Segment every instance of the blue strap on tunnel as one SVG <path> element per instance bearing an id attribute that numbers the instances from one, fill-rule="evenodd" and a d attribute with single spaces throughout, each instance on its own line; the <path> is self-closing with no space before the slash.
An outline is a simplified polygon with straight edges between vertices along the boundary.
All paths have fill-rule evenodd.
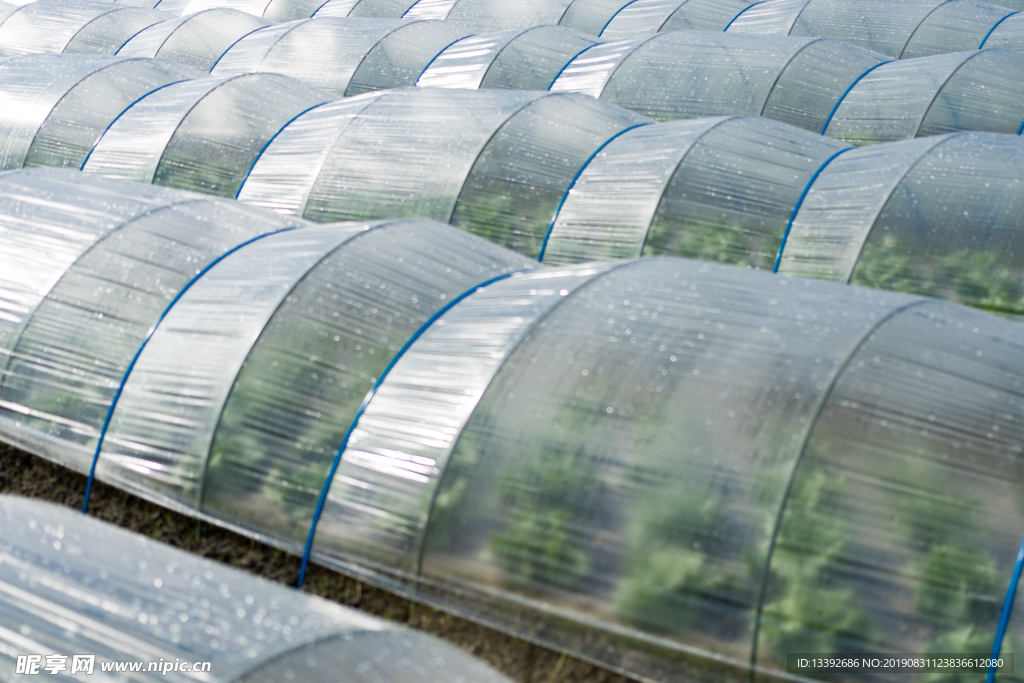
<path id="1" fill-rule="evenodd" d="M 321 517 L 331 485 L 349 441 L 357 425 L 378 390 L 391 371 L 408 350 L 435 322 L 456 305 L 479 290 L 499 281 L 509 278 L 521 271 L 513 271 L 492 278 L 474 286 L 460 294 L 438 310 L 422 324 L 398 351 L 374 382 L 372 386 L 365 396 L 350 424 L 338 448 L 330 469 L 322 488 L 311 522 L 301 561 L 297 584 L 298 589 L 303 586 L 318 523 Z"/>
<path id="2" fill-rule="evenodd" d="M 768 0 L 762 0 L 759 2 L 755 2 L 748 6 L 743 9 L 733 17 L 723 29 L 722 32 L 727 32 L 733 23 L 741 16 L 747 11 L 756 6 L 762 4 Z"/>
<path id="3" fill-rule="evenodd" d="M 874 70 L 886 64 L 892 63 L 899 60 L 888 60 L 877 64 L 866 70 L 856 78 L 842 94 L 834 106 L 821 129 L 820 135 L 824 135 L 834 116 L 845 98 L 860 81 Z"/>
<path id="4" fill-rule="evenodd" d="M 1004 21 L 1010 17 L 1022 13 L 1018 11 L 1014 11 L 1001 18 L 1000 20 L 993 24 L 979 45 L 977 50 L 981 50 L 991 35 Z"/>
<path id="5" fill-rule="evenodd" d="M 773 273 L 777 273 L 780 266 L 784 249 L 793 224 L 798 213 L 803 203 L 811 188 L 819 176 L 830 163 L 836 158 L 842 154 L 857 148 L 853 147 L 849 147 L 841 150 L 832 155 L 817 169 L 808 182 L 798 199 L 791 214 L 780 243 L 773 267 Z"/>
<path id="6" fill-rule="evenodd" d="M 999 659 L 1001 652 L 1001 648 L 1012 612 L 1018 585 L 1024 565 L 1024 541 L 1023 539 L 1017 554 L 1015 563 L 1004 601 L 990 659 Z M 997 668 L 993 665 L 989 667 L 986 678 L 986 683 L 994 683 Z"/>
<path id="7" fill-rule="evenodd" d="M 572 189 L 582 174 L 596 156 L 612 142 L 622 135 L 634 129 L 651 124 L 649 123 L 640 123 L 628 127 L 622 130 L 610 137 L 595 150 L 584 162 L 579 168 L 565 191 L 555 210 L 544 237 L 538 257 L 538 262 L 542 262 L 551 235 L 559 214 Z"/>
<path id="8" fill-rule="evenodd" d="M 117 405 L 131 373 L 144 350 L 159 326 L 182 297 L 198 280 L 219 263 L 232 254 L 250 244 L 266 237 L 298 229 L 296 225 L 263 234 L 250 239 L 239 244 L 215 258 L 186 283 L 166 307 L 144 336 L 136 352 L 126 368 L 106 414 L 95 450 L 92 461 L 86 485 L 82 512 L 87 515 L 97 465 L 107 432 Z"/>

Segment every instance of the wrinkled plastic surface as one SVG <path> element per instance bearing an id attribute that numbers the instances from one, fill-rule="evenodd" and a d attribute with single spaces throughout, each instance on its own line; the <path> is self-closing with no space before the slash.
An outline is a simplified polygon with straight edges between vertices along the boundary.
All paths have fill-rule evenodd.
<path id="1" fill-rule="evenodd" d="M 373 90 L 414 85 L 426 66 L 445 48 L 468 32 L 448 22 L 405 22 L 398 20 L 318 17 L 299 22 L 290 22 L 254 33 L 240 40 L 225 53 L 211 73 L 217 77 L 256 72 L 276 73 L 292 77 L 338 96 L 350 96 Z"/>
<path id="2" fill-rule="evenodd" d="M 561 263 L 667 254 L 771 270 L 790 218 L 804 189 L 822 163 L 848 145 L 758 117 L 741 117 L 729 119 L 703 119 L 642 127 L 628 132 L 613 140 L 588 164 L 570 190 L 552 225 L 543 258 L 546 263 Z"/>
<path id="3" fill-rule="evenodd" d="M 686 260 L 661 258 L 538 269 L 476 288 L 495 274 L 527 267 L 525 259 L 448 227 L 398 221 L 379 226 L 318 226 L 268 237 L 234 253 L 208 272 L 175 306 L 139 359 L 109 432 L 99 474 L 152 499 L 295 552 L 327 463 L 365 387 L 377 382 L 333 479 L 314 547 L 314 560 L 521 636 L 648 678 L 685 679 L 712 668 L 721 680 L 746 680 L 751 656 L 771 673 L 795 647 L 881 652 L 989 644 L 1022 526 L 1019 483 L 1024 333 L 1018 324 L 945 303 Z M 912 149 L 910 188 L 889 213 L 923 199 L 918 181 L 974 164 L 979 183 L 1012 166 L 1007 136 L 962 134 L 855 150 L 836 158 Z M 463 292 L 469 294 L 424 330 L 383 379 L 379 370 L 421 321 Z M 927 142 L 950 150 L 917 163 Z"/>
<path id="4" fill-rule="evenodd" d="M 1022 142 L 1018 137 L 978 133 L 959 133 L 852 151 L 834 160 L 816 180 L 795 219 L 779 271 L 948 298 L 968 305 L 1018 315 L 1024 312 L 1022 240 Z"/>
<path id="5" fill-rule="evenodd" d="M 102 422 L 122 375 L 148 328 L 183 286 L 209 262 L 238 243 L 303 221 L 182 191 L 92 177 L 53 169 L 37 169 L 0 175 L 4 203 L 0 211 L 3 267 L 0 301 L 0 420 L 6 440 L 33 444 L 48 457 L 78 471 L 88 471 Z"/>
<path id="6" fill-rule="evenodd" d="M 139 32 L 118 50 L 118 56 L 159 58 L 176 61 L 208 72 L 228 48 L 241 38 L 256 30 L 269 25 L 269 21 L 232 9 L 211 9 L 160 23 Z"/>
<path id="7" fill-rule="evenodd" d="M 37 0 L 9 14 L 0 21 L 0 58 L 33 53 L 86 53 L 112 55 L 129 39 L 140 30 L 172 17 L 161 12 L 137 7 L 128 7 L 98 0 Z"/>
<path id="8" fill-rule="evenodd" d="M 684 30 L 724 31 L 737 16 L 755 3 L 748 0 L 637 0 L 627 3 L 609 21 L 599 35 L 603 40 L 618 40 L 638 37 L 663 31 Z"/>
<path id="9" fill-rule="evenodd" d="M 443 19 L 455 22 L 476 32 L 491 32 L 553 24 L 558 24 L 573 0 L 420 0 L 409 9 L 405 17 L 419 19 Z"/>
<path id="10" fill-rule="evenodd" d="M 164 320 L 134 368 L 118 403 L 97 470 L 98 477 L 144 495 L 201 511 L 254 533 L 269 535 L 298 553 L 303 546 L 321 488 L 337 449 L 359 405 L 396 352 L 441 307 L 475 285 L 502 274 L 536 266 L 525 258 L 439 223 L 400 222 L 395 224 L 327 226 L 273 235 L 251 245 L 217 265 L 188 291 Z M 161 414 L 175 417 L 155 422 L 141 416 Z"/>
<path id="11" fill-rule="evenodd" d="M 324 0 L 161 0 L 157 8 L 176 16 L 184 16 L 201 12 L 211 9 L 232 9 L 266 19 L 272 22 L 282 22 L 308 18 L 322 5 Z"/>
<path id="12" fill-rule="evenodd" d="M 910 58 L 979 48 L 983 43 L 990 47 L 1015 47 L 1011 45 L 987 43 L 986 36 L 1016 10 L 1024 8 L 1017 0 L 1009 0 L 996 4 L 985 3 L 974 0 L 909 0 L 895 5 L 885 0 L 770 0 L 754 5 L 737 17 L 728 28 L 728 32 L 767 35 L 815 36 L 842 40 L 896 58 Z M 1014 33 L 1011 25 L 1004 36 Z"/>
<path id="13" fill-rule="evenodd" d="M 842 94 L 868 68 L 885 60 L 883 56 L 842 43 L 802 38 L 755 37 L 706 32 L 669 32 L 650 37 L 599 44 L 580 54 L 565 68 L 551 87 L 552 92 L 582 92 L 662 121 L 707 116 L 743 114 L 763 115 L 819 132 Z"/>
<path id="14" fill-rule="evenodd" d="M 258 160 L 239 195 L 240 200 L 296 214 L 319 222 L 387 217 L 419 217 L 445 221 L 531 256 L 537 256 L 549 222 L 578 170 L 606 140 L 630 126 L 648 123 L 648 119 L 586 97 L 503 90 L 472 91 L 421 88 L 376 94 L 372 93 L 320 107 L 302 116 L 282 130 Z"/>
<path id="15" fill-rule="evenodd" d="M 0 65 L 0 97 L 6 106 L 0 113 L 0 169 L 6 170 L 28 166 L 64 166 L 79 169 L 96 141 L 123 110 L 148 93 L 173 83 L 201 76 L 200 72 L 172 62 L 92 56 L 48 55 L 26 55 L 5 60 Z"/>
<path id="16" fill-rule="evenodd" d="M 96 144 L 82 170 L 89 173 L 192 190 L 229 197 L 235 196 L 260 153 L 282 127 L 302 112 L 331 99 L 329 94 L 290 78 L 274 74 L 249 74 L 241 76 L 203 79 L 169 86 L 153 93 L 133 105 L 110 126 Z"/>
<path id="17" fill-rule="evenodd" d="M 1024 123 L 1024 85 L 1014 74 L 1024 70 L 1024 55 L 1001 49 L 987 49 L 980 51 L 962 52 L 911 60 L 903 60 L 883 65 L 864 76 L 847 94 L 837 108 L 824 134 L 858 145 L 865 145 L 966 130 L 993 132 L 1016 135 Z"/>
<path id="18" fill-rule="evenodd" d="M 579 31 L 559 26 L 542 26 L 533 28 L 475 35 L 457 41 L 438 54 L 420 76 L 416 84 L 422 87 L 462 88 L 466 89 L 487 88 L 529 90 L 546 90 L 565 66 L 578 54 L 596 43 L 595 39 Z"/>
<path id="19" fill-rule="evenodd" d="M 209 663 L 209 672 L 193 674 L 173 670 L 133 674 L 131 681 L 245 681 L 249 683 L 293 680 L 297 669 L 308 680 L 327 675 L 356 683 L 386 680 L 403 683 L 463 680 L 469 683 L 501 683 L 509 680 L 457 649 L 434 638 L 171 547 L 53 504 L 5 495 L 0 498 L 0 521 L 5 532 L 0 540 L 0 646 L 0 677 L 10 681 L 23 677 L 14 673 L 17 655 L 47 655 L 55 653 L 65 657 L 56 670 L 61 680 L 80 680 L 85 674 L 69 675 L 73 654 L 96 654 L 89 680 L 109 681 L 124 680 L 120 675 L 102 672 L 105 663 L 126 661 L 180 664 Z M 36 675 L 53 676 L 45 670 Z"/>

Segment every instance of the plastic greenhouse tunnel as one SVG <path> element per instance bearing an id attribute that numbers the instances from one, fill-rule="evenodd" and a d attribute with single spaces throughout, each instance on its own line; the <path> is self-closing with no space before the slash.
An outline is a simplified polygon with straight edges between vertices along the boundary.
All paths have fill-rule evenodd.
<path id="1" fill-rule="evenodd" d="M 342 677 L 347 683 L 463 681 L 467 683 L 512 683 L 508 679 L 450 645 L 422 633 L 278 585 L 48 503 L 5 495 L 0 497 L 0 609 L 0 678 L 9 682 L 30 675 L 59 676 L 59 680 L 89 680 L 107 682 L 128 680 L 117 665 L 140 663 L 140 672 L 131 674 L 131 681 L 274 683 L 320 680 L 322 676 Z M 33 673 L 16 673 L 18 662 L 11 652 L 41 652 Z"/>
<path id="2" fill-rule="evenodd" d="M 836 106 L 823 134 L 859 145 L 937 135 L 962 130 L 991 132 L 1019 135 L 1024 125 L 1024 83 L 1013 75 L 1024 71 L 1024 54 L 1002 49 L 987 49 L 979 51 L 961 52 L 916 59 L 895 61 L 880 65 L 859 79 Z"/>
<path id="3" fill-rule="evenodd" d="M 735 18 L 758 2 L 751 0 L 635 0 L 621 3 L 621 7 L 609 18 L 598 35 L 604 40 L 619 40 L 644 36 L 660 32 L 679 30 L 725 31 Z"/>
<path id="4" fill-rule="evenodd" d="M 936 297 L 1015 316 L 1024 314 L 1024 264 L 1020 245 L 1024 239 L 1024 142 L 1017 136 L 964 132 L 858 149 L 754 116 L 658 124 L 631 130 L 612 141 L 579 173 L 553 221 L 540 258 L 551 264 L 657 255 L 674 255 Z"/>
<path id="5" fill-rule="evenodd" d="M 202 12 L 211 9 L 231 8 L 273 22 L 289 21 L 308 18 L 323 4 L 325 0 L 160 0 L 156 5 L 157 9 L 176 17 L 181 17 Z"/>
<path id="6" fill-rule="evenodd" d="M 672 681 L 711 670 L 722 681 L 781 675 L 787 652 L 908 652 L 989 651 L 1024 526 L 1020 469 L 1024 329 L 1019 324 L 947 302 L 679 259 L 655 258 L 547 268 L 444 224 L 416 221 L 310 226 L 250 238 L 184 275 L 191 280 L 141 314 L 134 297 L 100 291 L 85 275 L 87 258 L 99 274 L 131 267 L 139 289 L 165 275 L 114 244 L 132 234 L 133 222 L 68 252 L 57 287 L 36 286 L 10 348 L 0 399 L 12 418 L 0 421 L 3 438 L 45 457 L 62 443 L 67 466 L 84 471 L 96 446 L 96 479 L 295 553 L 311 542 L 311 560 L 370 583 L 635 676 Z M 18 264 L 53 248 L 42 221 L 68 222 L 42 211 L 40 218 L 1 220 L 0 245 L 24 244 Z M 68 357 L 76 348 L 82 381 L 105 386 L 89 417 L 70 401 L 40 423 L 67 396 L 54 372 Z M 71 172 L 39 169 L 5 174 L 0 182 L 24 186 L 23 212 L 45 183 L 74 183 Z M 138 320 L 119 363 L 105 344 L 82 348 L 80 340 L 107 336 L 119 317 Z M 78 203 L 101 202 L 100 186 L 127 193 L 128 183 L 86 178 Z M 181 192 L 136 185 L 154 209 Z M 1014 647 L 1021 627 L 1011 620 L 1006 649 Z M 132 348 L 159 313 L 149 341 Z M 204 235 L 210 220 L 182 224 Z M 5 282 L 3 301 L 20 296 Z M 195 198 L 226 209 L 237 204 Z M 18 199 L 0 214 L 16 215 Z"/>
<path id="7" fill-rule="evenodd" d="M 971 0 L 909 0 L 894 4 L 885 0 L 769 0 L 753 4 L 727 27 L 727 32 L 766 35 L 814 36 L 839 39 L 892 57 L 901 59 L 992 47 L 1024 49 L 1024 16 L 1017 11 L 1024 8 L 1020 0 L 1006 0 L 993 4 Z"/>
<path id="8" fill-rule="evenodd" d="M 779 264 L 779 272 L 946 298 L 1004 314 L 1024 315 L 1024 249 L 1024 142 L 1015 136 L 975 133 L 958 133 L 854 150 L 836 157 L 816 178 L 795 215 Z"/>
<path id="9" fill-rule="evenodd" d="M 581 166 L 607 141 L 631 127 L 648 124 L 652 120 L 582 95 L 502 90 L 479 91 L 416 88 L 372 93 L 333 102 L 303 114 L 280 131 L 253 166 L 238 196 L 241 201 L 323 222 L 388 217 L 428 218 L 450 223 L 532 257 L 537 257 L 552 216 Z"/>
<path id="10" fill-rule="evenodd" d="M 539 26 L 537 27 L 474 35 L 455 42 L 439 53 L 421 74 L 415 84 L 422 87 L 507 89 L 530 90 L 546 90 L 565 66 L 579 53 L 597 43 L 595 39 L 582 32 L 559 26 Z"/>
<path id="11" fill-rule="evenodd" d="M 257 158 L 282 127 L 306 111 L 333 98 L 330 94 L 288 77 L 275 74 L 246 74 L 239 76 L 201 79 L 167 86 L 135 102 L 110 125 L 92 149 L 81 168 L 84 172 L 231 197 L 235 196 Z"/>
<path id="12" fill-rule="evenodd" d="M 211 72 L 213 76 L 230 76 L 257 72 L 281 74 L 295 78 L 339 97 L 356 95 L 374 90 L 412 86 L 431 61 L 448 46 L 468 35 L 469 31 L 453 23 L 434 21 L 415 21 L 321 17 L 281 24 L 252 33 L 240 39 L 225 52 Z"/>
<path id="13" fill-rule="evenodd" d="M 201 72 L 174 62 L 84 55 L 54 55 L 40 54 L 9 58 L 0 62 L 0 98 L 5 105 L 0 116 L 0 135 L 4 141 L 0 149 L 0 171 L 28 166 L 63 166 L 80 169 L 96 141 L 119 115 L 135 101 L 168 85 L 204 76 Z"/>
<path id="14" fill-rule="evenodd" d="M 836 103 L 862 73 L 886 60 L 884 56 L 843 42 L 810 38 L 751 37 L 707 32 L 676 31 L 637 39 L 598 44 L 580 53 L 566 66 L 549 88 L 554 92 L 575 92 L 589 95 L 662 121 L 684 118 L 744 114 L 760 115 L 820 133 Z"/>
<path id="15" fill-rule="evenodd" d="M 0 58 L 35 53 L 84 53 L 112 55 L 137 32 L 172 17 L 159 11 L 116 4 L 100 0 L 37 0 L 10 10 L 0 11 Z"/>
<path id="16" fill-rule="evenodd" d="M 226 50 L 242 37 L 269 24 L 268 21 L 234 9 L 211 9 L 162 22 L 139 32 L 117 51 L 118 56 L 155 58 L 172 60 L 208 72 Z"/>
<path id="17" fill-rule="evenodd" d="M 735 117 L 680 121 L 635 128 L 617 137 L 586 165 L 568 192 L 546 236 L 541 259 L 549 265 L 656 255 L 674 255 L 771 270 L 781 247 L 786 228 L 804 190 L 824 163 L 851 146 L 761 117 Z"/>

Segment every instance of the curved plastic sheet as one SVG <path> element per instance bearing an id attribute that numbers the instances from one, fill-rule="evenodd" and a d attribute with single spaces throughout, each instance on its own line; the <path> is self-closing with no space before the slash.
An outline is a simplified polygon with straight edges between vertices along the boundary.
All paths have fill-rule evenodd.
<path id="1" fill-rule="evenodd" d="M 445 221 L 531 256 L 538 255 L 547 226 L 577 172 L 602 144 L 628 127 L 647 123 L 651 120 L 582 96 L 501 90 L 469 91 L 420 88 L 360 96 L 314 109 L 283 129 L 258 160 L 239 195 L 240 200 L 296 214 L 319 222 L 388 217 L 419 217 Z"/>
<path id="2" fill-rule="evenodd" d="M 383 680 L 424 683 L 440 680 L 473 683 L 510 683 L 504 677 L 454 647 L 432 637 L 337 604 L 299 592 L 82 515 L 70 509 L 30 499 L 4 496 L 0 498 L 0 622 L 0 679 L 17 680 L 24 676 L 15 673 L 18 655 L 42 655 L 38 675 L 48 676 L 49 655 L 57 654 L 55 673 L 63 680 L 91 680 L 106 683 L 125 679 L 123 674 L 103 672 L 112 662 L 142 662 L 142 672 L 131 674 L 131 681 L 283 683 L 296 677 L 309 681 L 326 675 L 357 683 Z M 91 670 L 73 672 L 76 654 L 94 654 Z M 156 671 L 149 671 L 150 661 L 158 665 Z"/>
<path id="3" fill-rule="evenodd" d="M 1005 48 L 1024 53 L 1024 14 L 1018 13 L 1009 16 L 992 28 L 987 38 L 979 47 L 984 48 Z"/>
<path id="4" fill-rule="evenodd" d="M 757 637 L 762 666 L 777 671 L 786 665 L 775 653 L 802 647 L 840 653 L 853 644 L 883 654 L 891 641 L 904 652 L 942 641 L 966 626 L 978 634 L 970 646 L 980 651 L 994 630 L 1002 581 L 947 585 L 918 567 L 953 573 L 977 542 L 987 549 L 985 575 L 1007 577 L 1022 521 L 1019 484 L 1011 483 L 988 499 L 988 481 L 1017 482 L 1021 403 L 1019 389 L 1020 327 L 946 304 L 917 304 L 897 296 L 880 299 L 864 290 L 827 291 L 793 281 L 758 279 L 751 273 L 672 261 L 648 260 L 595 275 L 593 266 L 530 274 L 488 287 L 445 315 L 395 367 L 361 421 L 336 476 L 314 550 L 318 561 L 363 572 L 389 587 L 416 591 L 481 618 L 516 623 L 518 632 L 582 652 L 652 679 L 680 680 L 703 649 L 743 668 Z M 942 386 L 977 399 L 978 411 L 963 412 L 954 398 L 932 405 L 927 393 Z M 873 495 L 849 498 L 861 524 L 845 519 L 829 497 L 874 489 Z M 933 487 L 967 516 L 928 513 Z M 846 449 L 838 423 L 847 418 L 846 439 L 857 439 L 856 413 L 873 436 Z M 917 433 L 924 425 L 938 446 L 934 456 L 921 458 Z M 882 595 L 873 594 L 873 567 L 891 570 Z M 959 481 L 942 475 L 956 467 L 975 496 L 957 497 Z M 844 621 L 816 619 L 815 605 L 835 606 Z M 899 482 L 911 488 L 908 504 L 922 507 L 894 516 L 901 503 Z M 873 391 L 872 377 L 891 371 L 884 400 Z M 991 452 L 985 435 L 998 411 L 998 451 Z M 939 424 L 964 435 L 967 452 L 958 452 Z M 861 474 L 853 481 L 827 476 L 838 467 Z M 879 496 L 889 494 L 885 515 L 871 512 Z M 908 622 L 927 627 L 910 638 L 899 627 Z M 485 320 L 495 327 L 486 339 L 473 333 Z M 916 363 L 906 360 L 907 349 L 925 349 Z M 420 396 L 439 395 L 425 412 Z M 509 310 L 522 311 L 512 322 L 500 316 Z M 925 536 L 905 538 L 918 524 Z M 977 366 L 960 364 L 969 351 Z M 865 545 L 879 551 L 865 559 Z"/>
<path id="5" fill-rule="evenodd" d="M 455 22 L 476 32 L 492 32 L 554 24 L 558 24 L 573 0 L 420 0 L 405 13 L 405 18 L 426 19 L 443 19 Z"/>
<path id="6" fill-rule="evenodd" d="M 211 9 L 232 9 L 275 22 L 289 21 L 308 18 L 323 4 L 324 0 L 161 0 L 156 8 L 177 16 L 184 16 L 201 12 Z"/>
<path id="7" fill-rule="evenodd" d="M 579 31 L 559 26 L 542 26 L 533 28 L 475 35 L 457 41 L 435 57 L 416 82 L 418 86 L 468 89 L 487 88 L 529 90 L 546 90 L 565 66 L 579 53 L 595 44 L 596 40 Z"/>
<path id="8" fill-rule="evenodd" d="M 131 374 L 119 402 L 97 467 L 97 476 L 149 498 L 204 513 L 254 534 L 269 535 L 295 552 L 302 549 L 320 491 L 338 447 L 363 398 L 402 345 L 442 306 L 473 286 L 513 270 L 533 269 L 535 262 L 439 223 L 401 222 L 391 224 L 327 226 L 271 236 L 244 248 L 213 268 L 184 295 L 158 329 Z"/>
<path id="9" fill-rule="evenodd" d="M 961 133 L 852 151 L 834 160 L 816 180 L 795 218 L 779 271 L 890 289 L 940 296 L 969 305 L 1015 315 L 1024 314 L 1024 265 L 1021 261 L 1024 207 L 1023 141 L 1016 137 L 979 133 Z"/>
<path id="10" fill-rule="evenodd" d="M 136 100 L 169 84 L 202 76 L 200 72 L 171 62 L 91 56 L 49 55 L 28 55 L 0 61 L 0 98 L 5 105 L 0 114 L 0 169 L 6 170 L 28 166 L 64 166 L 79 169 L 96 141 L 116 118 Z"/>
<path id="11" fill-rule="evenodd" d="M 228 76 L 254 72 L 268 72 L 290 76 L 338 96 L 351 96 L 374 90 L 414 85 L 421 73 L 442 50 L 466 35 L 467 31 L 451 23 L 437 22 L 320 17 L 280 25 L 253 33 L 239 41 L 226 52 L 211 73 L 216 76 Z"/>
<path id="12" fill-rule="evenodd" d="M 644 38 L 600 44 L 580 54 L 564 69 L 550 88 L 555 92 L 582 92 L 662 121 L 707 116 L 743 114 L 763 115 L 819 132 L 842 94 L 866 69 L 885 60 L 883 56 L 842 43 L 804 38 L 749 37 L 707 32 L 668 32 Z"/>
<path id="13" fill-rule="evenodd" d="M 668 254 L 771 270 L 788 223 L 800 197 L 818 168 L 847 145 L 759 117 L 739 117 L 730 119 L 706 119 L 659 124 L 631 130 L 608 144 L 587 166 L 571 188 L 552 225 L 543 256 L 544 263 L 562 263 Z"/>
<path id="14" fill-rule="evenodd" d="M 736 17 L 757 3 L 750 0 L 636 0 L 625 4 L 608 22 L 599 35 L 604 40 L 619 40 L 633 38 L 664 31 L 685 30 L 724 31 Z"/>
<path id="15" fill-rule="evenodd" d="M 227 49 L 244 36 L 270 24 L 266 20 L 232 9 L 211 9 L 176 19 L 165 21 L 141 31 L 118 50 L 118 56 L 159 58 L 176 61 L 208 72 Z"/>
<path id="16" fill-rule="evenodd" d="M 145 496 L 233 529 L 295 551 L 308 520 L 288 515 L 313 501 L 332 449 L 366 386 L 376 388 L 343 451 L 314 544 L 314 560 L 519 635 L 648 679 L 679 680 L 714 672 L 717 681 L 747 681 L 752 656 L 766 674 L 780 674 L 786 652 L 978 650 L 989 644 L 1024 519 L 1021 513 L 1024 333 L 1019 324 L 947 304 L 889 292 L 781 277 L 695 261 L 662 258 L 539 269 L 477 287 L 498 273 L 527 267 L 526 260 L 445 226 L 398 222 L 379 226 L 321 226 L 270 236 L 228 256 L 183 296 L 146 347 L 112 424 L 100 471 Z M 962 134 L 854 150 L 833 161 L 886 149 L 918 150 L 904 174 L 915 189 L 947 167 L 1011 168 L 1004 136 Z M 380 369 L 415 328 L 423 332 L 382 379 Z M 952 148 L 918 162 L 927 143 Z M 424 329 L 421 321 L 467 293 Z"/>
<path id="17" fill-rule="evenodd" d="M 1014 0 L 997 5 L 969 0 L 909 0 L 895 5 L 885 0 L 769 0 L 752 7 L 738 16 L 728 28 L 728 32 L 767 35 L 813 36 L 839 39 L 896 58 L 908 58 L 980 48 L 989 33 L 1016 9 L 1024 9 Z"/>
<path id="18" fill-rule="evenodd" d="M 416 0 L 327 0 L 310 15 L 316 17 L 388 18 L 396 19 L 405 18 L 425 20 L 430 19 L 444 19 L 447 13 L 447 9 L 438 16 L 426 16 L 422 13 L 410 14 L 411 10 L 416 4 Z"/>
<path id="19" fill-rule="evenodd" d="M 990 652 L 1022 531 L 1021 448 L 1020 325 L 946 303 L 931 302 L 902 311 L 878 327 L 851 356 L 813 422 L 779 520 L 760 619 L 759 664 L 766 669 L 784 669 L 789 651 L 859 652 L 880 657 L 891 652 Z M 1012 643 L 1021 637 L 1017 624 L 1009 635 Z M 887 680 L 907 680 L 904 673 Z M 996 680 L 1020 679 L 1000 674 Z M 864 680 L 848 674 L 843 680 Z"/>
<path id="20" fill-rule="evenodd" d="M 96 144 L 82 168 L 85 172 L 231 197 L 235 196 L 260 153 L 283 126 L 308 109 L 331 99 L 329 94 L 287 77 L 274 74 L 250 74 L 234 77 L 210 78 L 172 85 L 152 93 L 129 108 L 110 126 Z"/>
<path id="21" fill-rule="evenodd" d="M 928 15 L 916 29 L 900 55 L 901 59 L 913 58 L 959 51 L 979 49 L 992 29 L 1009 16 L 1016 13 L 1007 7 L 1014 6 L 1024 10 L 1024 3 L 1011 1 L 990 4 L 971 0 L 952 0 L 941 5 Z"/>
<path id="22" fill-rule="evenodd" d="M 3 243 L 0 288 L 0 425 L 6 441 L 23 444 L 77 471 L 88 472 L 100 427 L 122 375 L 150 325 L 185 284 L 208 263 L 238 243 L 262 234 L 305 222 L 268 212 L 182 191 L 98 178 L 52 169 L 37 169 L 0 175 L 3 204 L 0 209 L 0 239 Z"/>
<path id="23" fill-rule="evenodd" d="M 128 40 L 139 31 L 171 17 L 164 13 L 144 8 L 128 7 L 98 0 L 37 0 L 5 16 L 0 23 L 0 58 L 35 53 L 86 53 L 112 55 Z"/>
<path id="24" fill-rule="evenodd" d="M 984 49 L 888 63 L 873 70 L 856 83 L 838 106 L 825 132 L 829 136 L 859 145 L 864 145 L 947 133 L 960 130 L 994 132 L 1016 135 L 1024 124 L 1024 83 L 1013 75 L 1024 71 L 1024 55 L 1004 49 Z"/>

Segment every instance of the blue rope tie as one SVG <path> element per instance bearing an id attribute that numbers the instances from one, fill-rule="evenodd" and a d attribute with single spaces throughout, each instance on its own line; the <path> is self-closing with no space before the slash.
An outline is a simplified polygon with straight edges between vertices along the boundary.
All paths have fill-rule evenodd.
<path id="1" fill-rule="evenodd" d="M 998 659 L 1001 653 L 1001 648 L 1012 612 L 1018 585 L 1024 565 L 1024 539 L 1018 551 L 1012 575 L 1007 589 L 991 654 L 991 659 Z M 988 668 L 986 683 L 994 683 L 996 672 L 996 668 L 994 664 Z"/>
<path id="2" fill-rule="evenodd" d="M 858 76 L 842 94 L 835 104 L 821 130 L 819 135 L 825 135 L 827 129 L 838 109 L 846 97 L 861 80 L 876 69 L 886 64 L 892 63 L 898 60 L 887 60 L 873 66 L 868 69 Z"/>
<path id="3" fill-rule="evenodd" d="M 978 47 L 979 50 L 983 49 L 984 45 L 992 34 L 1004 21 L 1010 17 L 1020 13 L 1019 11 L 1015 11 L 1010 13 L 1003 17 L 992 26 L 986 34 L 981 42 Z"/>
<path id="4" fill-rule="evenodd" d="M 436 312 L 418 328 L 390 361 L 365 396 L 338 448 L 330 469 L 323 485 L 307 536 L 296 586 L 302 589 L 305 579 L 317 526 L 322 514 L 332 481 L 340 464 L 343 453 L 360 419 L 385 379 L 398 362 L 415 342 L 442 316 L 460 302 L 477 291 L 497 282 L 511 277 L 520 271 L 513 271 L 490 279 L 474 286 L 457 296 Z"/>
<path id="5" fill-rule="evenodd" d="M 596 149 L 584 162 L 577 171 L 564 193 L 554 213 L 546 232 L 537 258 L 538 262 L 542 262 L 551 235 L 559 214 L 566 200 L 575 184 L 587 167 L 600 152 L 612 142 L 622 135 L 636 128 L 652 124 L 646 123 L 640 123 L 625 128 L 609 138 Z"/>
<path id="6" fill-rule="evenodd" d="M 793 224 L 798 213 L 806 197 L 814 183 L 823 171 L 835 158 L 844 153 L 858 148 L 853 147 L 849 147 L 835 153 L 826 160 L 815 172 L 808 182 L 798 199 L 791 214 L 780 243 L 773 267 L 773 273 L 777 273 L 780 266 L 784 249 Z"/>
<path id="7" fill-rule="evenodd" d="M 767 0 L 762 0 L 759 2 L 755 2 L 750 5 L 746 7 L 733 17 L 724 28 L 722 32 L 727 32 L 733 23 L 743 14 L 747 11 L 756 6 L 763 3 Z"/>
<path id="8" fill-rule="evenodd" d="M 141 343 L 126 369 L 106 414 L 100 433 L 92 461 L 86 485 L 82 509 L 83 515 L 87 513 L 97 465 L 108 428 L 112 419 L 113 414 L 131 373 L 145 348 L 161 323 L 167 316 L 175 305 L 190 288 L 211 269 L 233 253 L 250 244 L 266 237 L 298 229 L 298 226 L 292 226 L 263 234 L 243 242 L 230 249 L 213 260 L 191 279 L 185 285 L 170 302 L 145 334 Z"/>

